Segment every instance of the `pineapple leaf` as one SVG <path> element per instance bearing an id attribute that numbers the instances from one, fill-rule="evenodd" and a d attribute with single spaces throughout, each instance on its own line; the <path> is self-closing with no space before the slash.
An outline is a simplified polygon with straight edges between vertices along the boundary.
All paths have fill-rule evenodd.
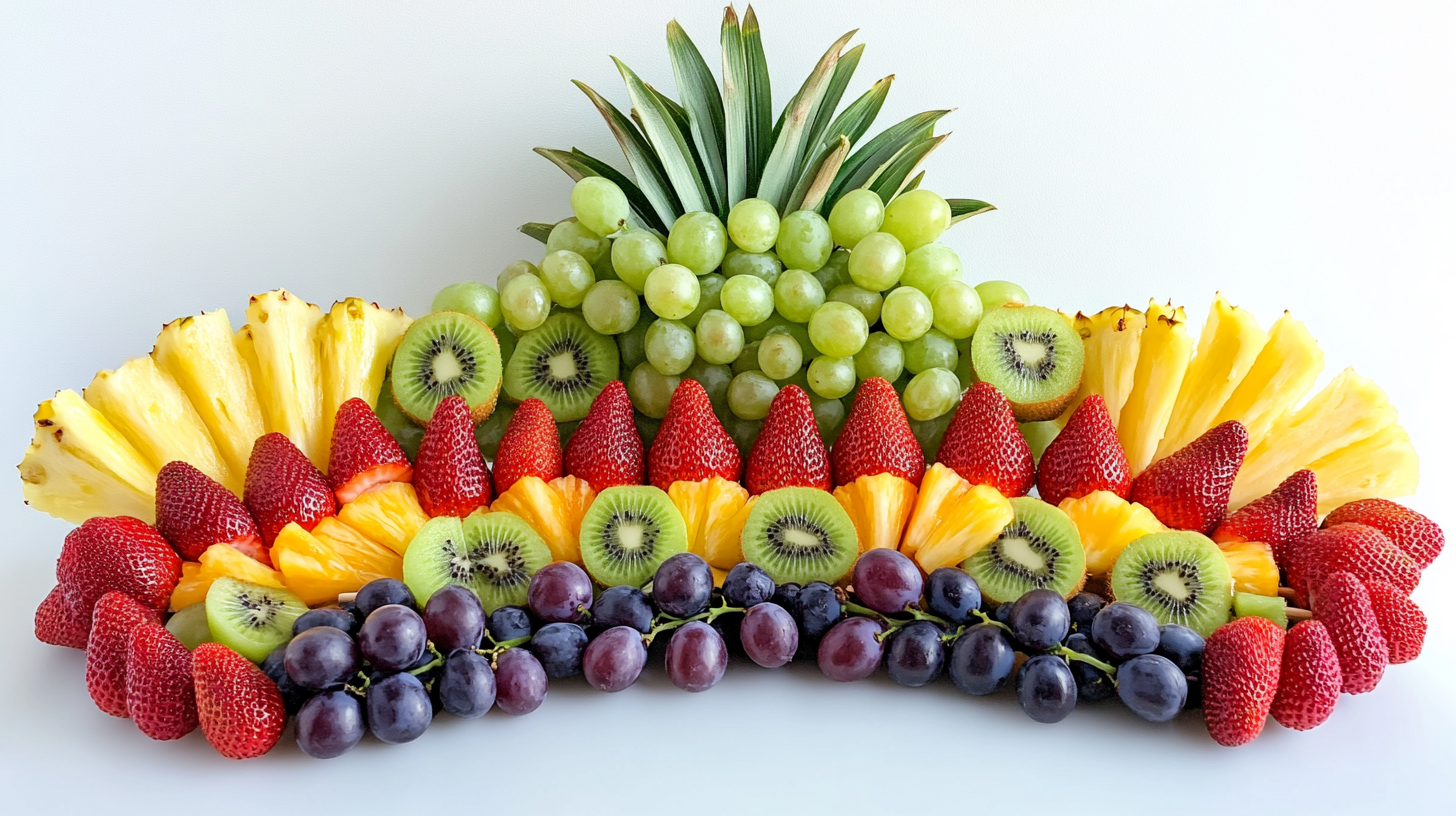
<path id="1" fill-rule="evenodd" d="M 735 11 L 731 5 L 725 9 L 720 38 L 722 57 L 723 97 L 725 137 L 725 158 L 726 202 L 729 207 L 748 197 L 750 157 L 749 110 L 751 93 L 748 87 L 748 72 L 745 60 L 743 37 Z"/>
<path id="2" fill-rule="evenodd" d="M 821 146 L 834 143 L 840 135 L 847 137 L 853 146 L 867 131 L 882 107 L 894 79 L 892 75 L 879 80 L 866 92 L 844 109 L 828 128 L 821 141 Z"/>
<path id="3" fill-rule="evenodd" d="M 865 185 L 876 192 L 885 203 L 890 202 L 903 191 L 906 182 L 920 167 L 927 157 L 947 139 L 950 134 L 926 138 L 908 145 L 890 161 L 883 165 Z"/>
<path id="4" fill-rule="evenodd" d="M 919 188 L 924 179 L 926 172 L 923 170 L 913 178 L 904 184 L 900 192 L 903 194 Z"/>
<path id="5" fill-rule="evenodd" d="M 844 163 L 825 203 L 825 207 L 829 209 L 848 191 L 866 186 L 873 176 L 910 144 L 925 139 L 925 128 L 931 127 L 950 110 L 929 111 L 914 115 L 892 126 L 874 137 L 857 150 Z"/>
<path id="6" fill-rule="evenodd" d="M 807 139 L 805 143 L 806 155 L 813 155 L 821 145 L 834 146 L 838 141 L 833 139 L 825 140 L 824 135 L 831 122 L 842 98 L 846 87 L 850 81 L 864 51 L 864 45 L 860 44 L 844 53 L 836 63 L 825 92 L 814 112 L 811 125 L 807 130 Z"/>
<path id="7" fill-rule="evenodd" d="M 609 179 L 621 188 L 631 204 L 633 212 L 629 217 L 629 224 L 635 228 L 656 223 L 656 218 L 646 197 L 636 185 L 614 168 L 574 148 L 569 151 L 537 147 L 534 152 L 546 158 L 565 172 L 575 181 L 590 176 L 601 176 Z"/>
<path id="8" fill-rule="evenodd" d="M 760 29 L 755 12 L 751 6 L 746 10 L 742 26 L 743 55 L 747 79 L 747 119 L 746 123 L 748 168 L 747 195 L 758 195 L 763 170 L 769 159 L 775 139 L 771 134 L 772 130 L 771 86 L 766 58 L 763 49 Z"/>
<path id="9" fill-rule="evenodd" d="M 643 138 L 625 115 L 584 83 L 574 81 L 600 111 L 616 138 L 637 180 L 638 185 L 648 199 L 660 222 L 664 224 L 672 224 L 681 206 L 664 174 L 664 170 Z"/>
<path id="10" fill-rule="evenodd" d="M 842 49 L 855 32 L 851 31 L 839 38 L 825 53 L 783 114 L 782 125 L 762 175 L 758 195 L 783 212 L 796 181 L 806 149 L 806 128 L 812 124 L 810 120 L 828 91 L 829 81 Z"/>
<path id="11" fill-rule="evenodd" d="M 682 212 L 713 211 L 712 203 L 698 171 L 696 160 L 670 110 L 656 94 L 627 66 L 619 60 L 612 58 L 627 87 L 634 111 L 638 117 L 648 141 L 654 149 L 682 205 Z"/>
<path id="12" fill-rule="evenodd" d="M 817 211 L 843 162 L 849 154 L 851 146 L 847 137 L 840 136 L 836 144 L 817 160 L 812 167 L 813 172 L 805 174 L 791 198 L 789 210 L 805 209 Z"/>
<path id="13" fill-rule="evenodd" d="M 968 199 L 946 199 L 951 208 L 951 216 L 950 223 L 954 224 L 976 215 L 997 209 L 992 205 L 983 201 Z"/>
<path id="14" fill-rule="evenodd" d="M 520 232 L 545 244 L 546 243 L 553 228 L 554 224 L 543 223 L 539 222 L 529 222 L 518 228 Z"/>
<path id="15" fill-rule="evenodd" d="M 700 52 L 677 21 L 673 20 L 667 28 L 668 49 L 678 90 L 683 102 L 699 161 L 703 167 L 714 201 L 718 203 L 719 217 L 726 217 L 726 178 L 724 166 L 724 109 L 719 89 Z"/>

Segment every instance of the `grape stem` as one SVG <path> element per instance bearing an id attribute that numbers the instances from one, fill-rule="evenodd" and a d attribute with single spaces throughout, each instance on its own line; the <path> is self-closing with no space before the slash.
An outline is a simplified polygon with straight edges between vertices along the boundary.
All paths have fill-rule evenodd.
<path id="1" fill-rule="evenodd" d="M 409 674 L 417 676 L 428 671 L 433 668 L 442 664 L 444 659 L 440 652 L 436 648 L 432 642 L 427 642 L 428 651 L 433 655 L 433 659 L 429 662 L 417 668 L 408 670 Z"/>
<path id="2" fill-rule="evenodd" d="M 489 660 L 492 670 L 496 669 L 498 656 L 508 649 L 528 644 L 533 637 L 529 635 L 504 641 L 498 643 L 487 631 L 486 636 L 495 646 L 488 649 L 476 649 L 475 651 Z"/>
<path id="3" fill-rule="evenodd" d="M 692 621 L 704 621 L 710 623 L 718 617 L 724 614 L 747 611 L 742 607 L 728 606 L 725 601 L 723 606 L 714 607 L 696 615 L 684 618 L 677 618 L 664 613 L 656 617 L 650 630 L 642 636 L 644 646 L 650 646 L 656 636 L 662 632 L 670 631 Z"/>
<path id="4" fill-rule="evenodd" d="M 1098 669 L 1108 675 L 1116 685 L 1116 668 L 1109 664 L 1093 656 L 1084 654 L 1060 644 L 1051 651 L 1070 661 L 1078 661 L 1086 663 Z"/>

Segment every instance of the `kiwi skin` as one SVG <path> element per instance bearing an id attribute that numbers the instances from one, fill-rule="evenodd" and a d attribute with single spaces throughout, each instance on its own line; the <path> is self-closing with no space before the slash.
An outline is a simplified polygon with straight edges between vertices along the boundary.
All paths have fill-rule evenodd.
<path id="1" fill-rule="evenodd" d="M 744 559 L 765 570 L 776 584 L 794 583 L 802 586 L 817 581 L 834 583 L 848 576 L 859 553 L 859 543 L 853 523 L 839 502 L 828 491 L 807 487 L 786 487 L 768 491 L 758 496 L 744 526 L 742 537 Z M 819 528 L 826 542 L 817 546 L 833 545 L 836 549 L 832 552 L 818 554 L 814 564 L 777 552 L 768 538 L 787 527 L 803 534 L 806 523 Z M 785 523 L 797 516 L 798 522 Z"/>
<path id="2" fill-rule="evenodd" d="M 601 491 L 583 517 L 580 535 L 580 542 L 583 564 L 594 580 L 604 586 L 628 585 L 640 587 L 651 579 L 658 566 L 670 556 L 687 550 L 687 534 L 685 522 L 679 510 L 663 490 L 649 485 L 619 485 Z M 650 517 L 658 529 L 658 536 L 650 553 L 627 564 L 614 558 L 601 539 L 613 517 L 620 514 Z"/>
<path id="3" fill-rule="evenodd" d="M 495 378 L 489 395 L 479 403 L 471 406 L 472 420 L 476 423 L 483 421 L 493 412 L 501 392 L 502 376 L 505 370 L 505 358 L 501 356 L 500 342 L 493 330 L 474 317 L 460 312 L 434 312 L 414 322 L 397 343 L 391 358 L 390 371 L 387 381 L 390 396 L 400 412 L 417 424 L 424 426 L 430 418 L 416 415 L 407 409 L 396 393 L 394 374 L 400 363 L 399 354 L 410 334 L 410 330 L 418 327 L 421 332 L 429 325 L 428 321 L 437 315 L 451 315 L 467 320 L 472 328 L 483 332 L 490 339 L 485 352 L 488 361 L 493 353 L 495 364 L 499 372 Z"/>
<path id="4" fill-rule="evenodd" d="M 1233 581 L 1228 566 L 1216 544 L 1200 533 L 1188 531 L 1169 531 L 1146 535 L 1130 543 L 1119 556 L 1110 576 L 1110 594 L 1118 600 L 1128 602 L 1148 610 L 1160 623 L 1176 623 L 1189 627 L 1206 638 L 1219 626 L 1228 621 L 1233 601 Z M 1192 617 L 1165 608 L 1154 598 L 1147 597 L 1141 588 L 1142 562 L 1151 559 L 1172 560 L 1168 554 L 1179 556 L 1178 560 L 1201 561 L 1200 575 L 1206 586 L 1206 593 L 1200 598 L 1200 607 Z"/>
<path id="5" fill-rule="evenodd" d="M 1070 598 L 1082 590 L 1086 582 L 1085 556 L 1076 527 L 1067 515 L 1058 508 L 1033 497 L 1018 497 L 1010 499 L 1015 515 L 1007 530 L 1013 530 L 1022 524 L 1042 537 L 1059 536 L 1070 541 L 1071 545 L 1061 557 L 1068 574 L 1073 580 L 1064 585 L 1034 586 L 1028 580 L 1024 586 L 1013 583 L 1026 580 L 1014 576 L 986 575 L 990 560 L 1000 546 L 999 538 L 960 565 L 975 577 L 985 598 L 996 604 L 1011 603 L 1031 589 L 1044 588 L 1060 591 L 1064 598 Z"/>
<path id="6" fill-rule="evenodd" d="M 1039 422 L 1058 418 L 1072 401 L 1080 388 L 1085 358 L 1080 336 L 1068 321 L 1065 327 L 1058 325 L 1058 329 L 1065 328 L 1065 332 L 1060 332 L 1062 340 L 1073 345 L 1074 350 L 1071 354 L 1077 368 L 1077 377 L 1064 392 L 1043 400 L 1031 402 L 1018 402 L 1014 395 L 997 383 L 996 372 L 976 371 L 978 378 L 989 381 L 1006 395 L 1018 423 Z M 1012 302 L 991 311 L 1026 309 L 1029 314 L 1033 310 L 1065 321 L 1065 316 L 1044 307 L 1028 306 Z M 973 354 L 977 346 L 973 339 L 970 346 Z M 981 325 L 988 325 L 984 317 Z"/>

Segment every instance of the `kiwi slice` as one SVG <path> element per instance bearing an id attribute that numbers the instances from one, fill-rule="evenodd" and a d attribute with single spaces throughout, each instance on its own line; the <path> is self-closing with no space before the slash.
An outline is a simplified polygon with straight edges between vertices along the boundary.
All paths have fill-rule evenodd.
<path id="1" fill-rule="evenodd" d="M 1160 623 L 1178 623 L 1193 629 L 1206 637 L 1229 619 L 1232 597 L 1232 578 L 1227 562 L 1216 544 L 1198 532 L 1170 531 L 1143 536 L 1129 544 L 1118 557 L 1111 574 L 1111 591 L 1117 600 L 1134 604 L 1150 611 Z"/>
<path id="2" fill-rule="evenodd" d="M 450 395 L 461 395 L 470 406 L 474 420 L 479 422 L 489 416 L 495 406 L 501 386 L 502 362 L 499 343 L 494 332 L 481 321 L 464 313 L 444 311 L 432 313 L 413 322 L 396 348 L 391 366 L 390 383 L 394 400 L 403 413 L 420 425 L 428 422 L 440 402 Z"/>
<path id="3" fill-rule="evenodd" d="M 205 603 L 195 603 L 178 611 L 167 620 L 166 627 L 189 651 L 204 642 L 214 642 L 208 623 Z"/>
<path id="4" fill-rule="evenodd" d="M 531 575 L 552 561 L 550 550 L 540 536 L 518 516 L 503 512 L 473 514 L 464 519 L 445 516 L 435 518 L 423 525 L 411 541 L 403 561 L 403 580 L 417 599 L 428 599 L 439 589 L 449 584 L 465 586 L 476 594 L 487 614 L 502 606 L 525 605 Z"/>
<path id="5" fill-rule="evenodd" d="M 229 577 L 220 577 L 213 582 L 206 595 L 205 606 L 207 625 L 213 640 L 259 664 L 275 649 L 291 640 L 294 620 L 307 611 L 309 607 L 294 594 L 284 589 L 256 584 Z"/>
<path id="6" fill-rule="evenodd" d="M 1085 582 L 1085 554 L 1076 526 L 1065 513 L 1056 507 L 1033 497 L 1010 498 L 1014 514 L 1013 520 L 1004 528 L 999 537 L 966 560 L 962 566 L 980 585 L 983 596 L 998 604 L 1013 602 L 1033 589 L 1050 589 L 1067 598 L 1079 592 Z"/>
<path id="7" fill-rule="evenodd" d="M 641 586 L 650 580 L 659 565 L 670 556 L 687 550 L 687 536 L 684 518 L 665 492 L 653 486 L 615 486 L 600 492 L 582 519 L 580 537 L 580 547 L 585 568 L 598 583 L 605 586 Z"/>
<path id="8" fill-rule="evenodd" d="M 1263 617 L 1277 624 L 1282 628 L 1288 628 L 1287 604 L 1284 598 L 1277 596 L 1267 596 L 1244 592 L 1234 592 L 1232 606 L 1234 617 Z"/>
<path id="9" fill-rule="evenodd" d="M 983 317 L 974 334 L 970 346 L 973 368 L 978 378 L 995 386 L 1009 401 L 1018 422 L 1035 422 L 1057 418 L 1073 398 L 1081 382 L 1084 360 L 1084 343 L 1067 318 L 1047 308 L 1010 303 L 992 310 Z"/>
<path id="10" fill-rule="evenodd" d="M 522 335 L 505 371 L 504 387 L 509 398 L 518 403 L 530 398 L 542 399 L 558 422 L 580 420 L 586 415 L 593 400 L 608 383 L 618 378 L 620 355 L 615 341 L 592 330 L 582 318 L 573 313 L 555 313 L 539 327 Z"/>
<path id="11" fill-rule="evenodd" d="M 745 523 L 741 539 L 744 559 L 764 569 L 777 584 L 794 583 L 802 586 L 817 581 L 834 583 L 848 574 L 859 552 L 859 543 L 853 522 L 838 501 L 827 491 L 814 488 L 788 487 L 768 491 L 757 497 Z"/>

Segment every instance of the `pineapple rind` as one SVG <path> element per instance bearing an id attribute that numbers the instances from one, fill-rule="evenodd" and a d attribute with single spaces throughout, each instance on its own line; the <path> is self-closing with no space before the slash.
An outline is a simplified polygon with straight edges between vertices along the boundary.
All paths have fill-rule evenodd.
<path id="1" fill-rule="evenodd" d="M 1147 316 L 1142 312 L 1125 305 L 1105 309 L 1090 316 L 1080 313 L 1074 318 L 1074 327 L 1083 339 L 1085 351 L 1083 377 L 1078 392 L 1058 421 L 1064 426 L 1077 406 L 1090 394 L 1099 394 L 1104 399 L 1112 424 L 1116 427 L 1123 407 L 1134 385 L 1141 336 L 1147 325 Z"/>
<path id="2" fill-rule="evenodd" d="M 1419 480 L 1419 458 L 1407 432 L 1398 424 L 1391 424 L 1372 435 L 1322 457 L 1308 466 L 1315 474 L 1318 487 L 1318 513 L 1323 515 L 1348 502 L 1368 498 L 1394 499 L 1415 493 Z"/>
<path id="3" fill-rule="evenodd" d="M 39 405 L 35 414 L 35 434 L 19 466 L 24 500 L 37 509 L 75 524 L 97 516 L 132 516 L 152 524 L 155 519 L 155 470 L 118 429 L 74 391 L 66 390 Z"/>
<path id="4" fill-rule="evenodd" d="M 1128 459 L 1131 474 L 1134 478 L 1152 463 L 1169 420 L 1192 354 L 1192 341 L 1186 331 L 1186 315 L 1183 308 L 1150 302 L 1147 314 L 1147 327 L 1141 335 L 1134 385 L 1124 405 L 1118 421 L 1118 435 Z"/>
<path id="5" fill-rule="evenodd" d="M 1248 432 L 1250 451 L 1254 450 L 1264 439 L 1275 422 L 1310 391 L 1324 367 L 1324 354 L 1304 325 L 1286 313 L 1270 327 L 1267 341 L 1243 379 L 1228 398 L 1210 423 L 1209 428 L 1233 419 L 1241 422 Z"/>
<path id="6" fill-rule="evenodd" d="M 349 399 L 362 398 L 373 407 L 382 387 L 386 371 L 396 345 L 412 320 L 400 309 L 386 310 L 355 296 L 336 303 L 323 318 L 318 327 L 318 342 L 323 394 L 323 439 L 331 439 L 335 417 L 340 406 Z"/>
<path id="7" fill-rule="evenodd" d="M 1232 305 L 1220 294 L 1216 294 L 1195 353 L 1184 377 L 1169 421 L 1154 458 L 1159 460 L 1184 447 L 1214 425 L 1213 419 L 1252 367 L 1268 337 L 1250 313 Z"/>
<path id="8" fill-rule="evenodd" d="M 259 393 L 265 396 L 262 406 L 267 431 L 285 434 L 321 470 L 327 470 L 330 439 L 323 432 L 323 400 L 318 342 L 318 327 L 322 320 L 322 312 L 319 307 L 281 289 L 251 297 L 247 313 L 253 350 L 256 355 Z"/>

